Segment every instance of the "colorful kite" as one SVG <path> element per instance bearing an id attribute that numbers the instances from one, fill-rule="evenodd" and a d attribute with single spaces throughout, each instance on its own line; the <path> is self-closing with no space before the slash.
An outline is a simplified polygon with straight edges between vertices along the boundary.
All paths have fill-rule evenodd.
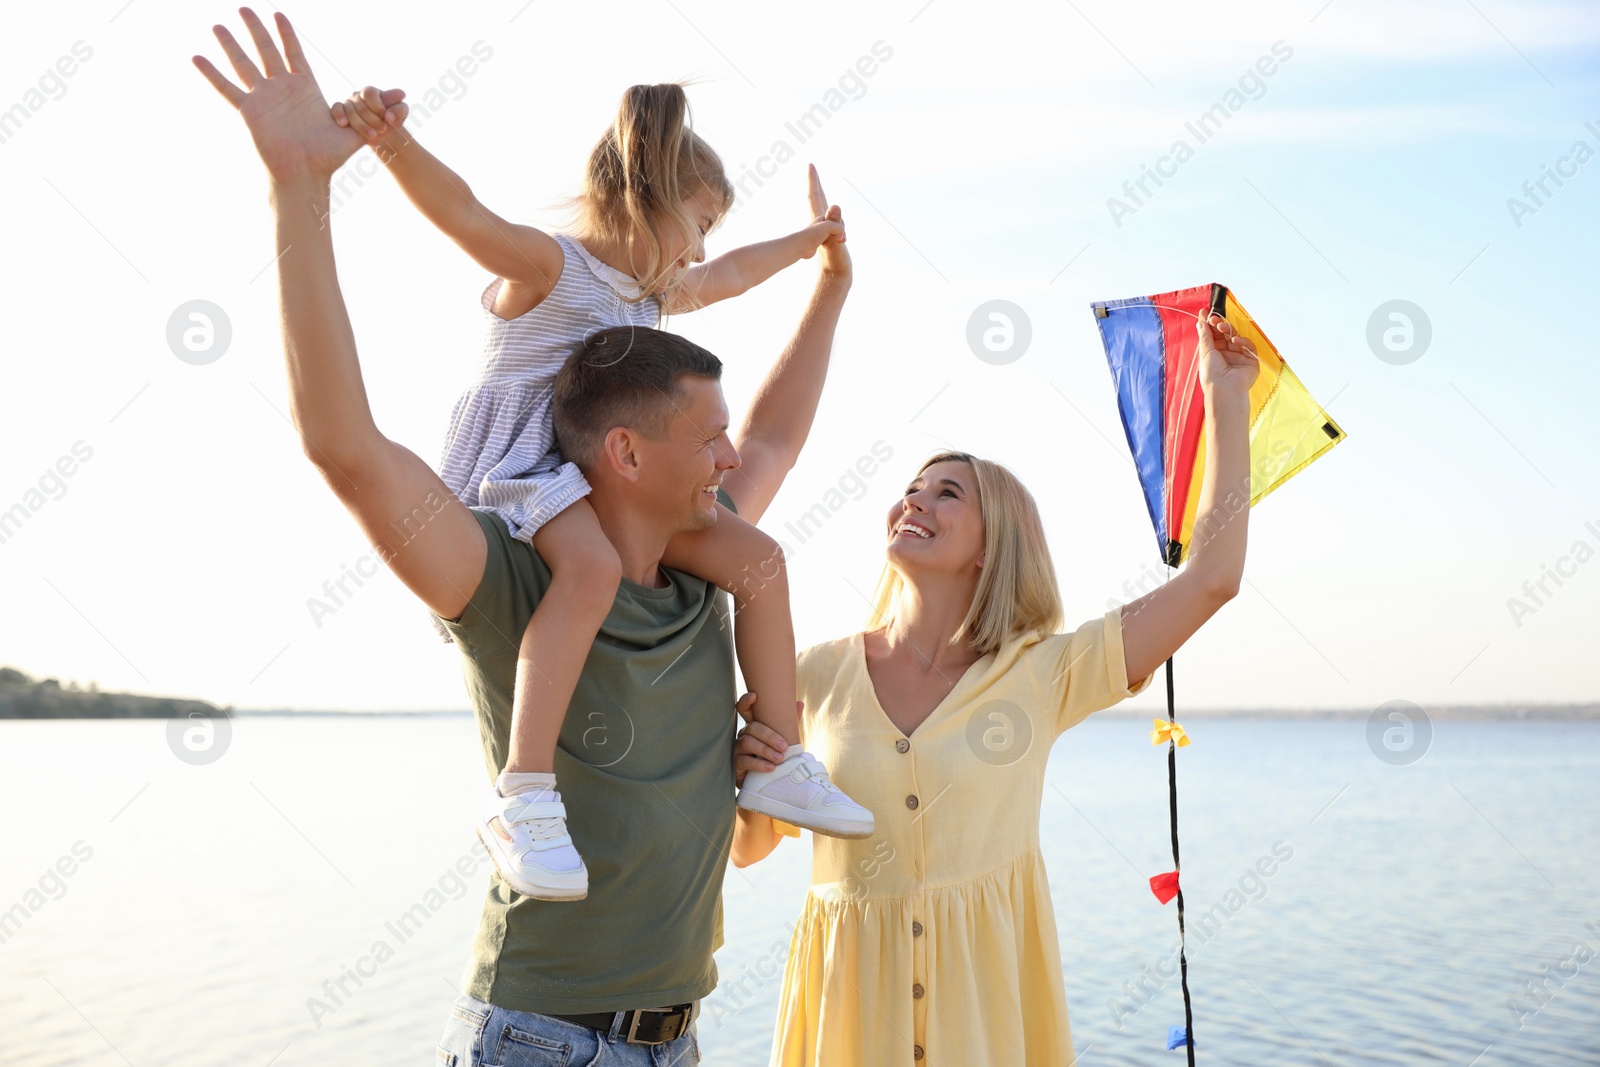
<path id="1" fill-rule="evenodd" d="M 1196 318 L 1206 311 L 1222 315 L 1239 335 L 1254 343 L 1261 371 L 1250 393 L 1250 506 L 1256 503 L 1343 439 L 1345 434 L 1310 395 L 1260 329 L 1225 286 L 1213 284 L 1167 293 L 1092 304 L 1118 395 L 1119 408 L 1163 561 L 1174 569 L 1188 558 L 1205 467 L 1204 399 L 1200 383 Z M 1180 932 L 1180 970 L 1186 1024 L 1169 1028 L 1166 1049 L 1185 1048 L 1189 1067 L 1196 1062 L 1188 981 L 1177 822 L 1176 749 L 1191 742 L 1185 730 L 1176 722 L 1172 659 L 1166 662 L 1167 720 L 1155 720 L 1151 743 L 1168 745 L 1169 802 L 1174 870 L 1150 878 L 1151 889 L 1162 905 L 1175 898 Z"/>
<path id="2" fill-rule="evenodd" d="M 1205 465 L 1204 406 L 1198 375 L 1196 316 L 1208 310 L 1224 316 L 1238 334 L 1254 343 L 1262 369 L 1251 391 L 1250 433 L 1252 470 L 1250 500 L 1252 506 L 1345 437 L 1343 431 L 1312 398 L 1257 325 L 1226 287 L 1214 284 L 1163 294 L 1092 304 L 1117 390 L 1120 411 L 1164 562 L 1175 568 L 1187 557 Z"/>

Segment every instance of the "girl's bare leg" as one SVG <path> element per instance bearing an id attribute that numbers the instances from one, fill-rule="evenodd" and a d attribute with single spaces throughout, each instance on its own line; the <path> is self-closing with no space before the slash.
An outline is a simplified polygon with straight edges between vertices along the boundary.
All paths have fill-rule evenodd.
<path id="1" fill-rule="evenodd" d="M 533 614 L 520 645 L 506 766 L 498 778 L 490 808 L 475 830 L 505 882 L 519 893 L 545 900 L 577 900 L 587 896 L 587 870 L 566 829 L 565 812 L 552 766 L 559 734 L 589 649 L 615 598 L 621 575 L 620 560 L 586 501 L 580 500 L 541 527 L 533 536 L 534 545 L 552 571 L 552 582 Z"/>
<path id="2" fill-rule="evenodd" d="M 539 528 L 533 535 L 533 545 L 553 573 L 551 585 L 539 603 L 522 638 L 517 670 L 506 773 L 551 773 L 559 734 L 590 648 L 615 599 L 621 577 L 621 562 L 587 501 L 581 499 Z"/>
<path id="3" fill-rule="evenodd" d="M 763 814 L 827 835 L 846 838 L 869 837 L 875 829 L 873 816 L 832 784 L 823 765 L 802 750 L 796 700 L 795 649 L 785 559 L 778 543 L 721 505 L 716 523 L 706 529 L 678 535 L 668 544 L 662 563 L 712 582 L 733 595 L 737 604 L 735 645 L 748 688 L 756 695 L 752 718 L 781 735 L 788 747 L 782 760 L 773 771 L 748 771 L 739 792 L 738 807 Z"/>
<path id="4" fill-rule="evenodd" d="M 736 604 L 735 649 L 747 689 L 756 694 L 754 718 L 783 736 L 790 745 L 801 743 L 796 709 L 795 643 L 785 562 L 782 550 L 775 540 L 719 504 L 717 521 L 709 528 L 675 536 L 669 543 L 661 563 L 712 582 L 734 597 Z"/>

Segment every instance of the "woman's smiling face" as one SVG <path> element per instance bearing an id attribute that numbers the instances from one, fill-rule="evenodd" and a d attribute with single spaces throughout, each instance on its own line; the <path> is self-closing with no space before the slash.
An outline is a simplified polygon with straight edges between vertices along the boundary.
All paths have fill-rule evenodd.
<path id="1" fill-rule="evenodd" d="M 910 482 L 902 499 L 894 504 L 887 515 L 888 559 L 904 574 L 932 570 L 956 574 L 981 567 L 984 548 L 983 518 L 975 474 L 969 462 L 950 460 L 931 464 Z"/>

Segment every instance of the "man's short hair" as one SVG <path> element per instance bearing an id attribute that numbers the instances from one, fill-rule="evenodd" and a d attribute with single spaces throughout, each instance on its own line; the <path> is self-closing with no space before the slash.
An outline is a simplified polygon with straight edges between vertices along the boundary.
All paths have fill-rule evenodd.
<path id="1" fill-rule="evenodd" d="M 722 362 L 708 351 L 675 334 L 645 327 L 619 326 L 600 330 L 588 336 L 559 372 L 554 385 L 553 418 L 557 442 L 565 458 L 586 469 L 598 461 L 605 437 L 614 428 L 626 426 L 655 441 L 665 436 L 673 418 L 685 404 L 680 379 L 690 376 L 720 381 Z"/>

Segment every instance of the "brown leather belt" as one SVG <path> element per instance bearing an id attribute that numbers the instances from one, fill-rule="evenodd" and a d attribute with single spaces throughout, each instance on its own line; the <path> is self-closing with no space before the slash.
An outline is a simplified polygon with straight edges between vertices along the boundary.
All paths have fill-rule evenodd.
<path id="1" fill-rule="evenodd" d="M 655 1045 L 680 1039 L 688 1030 L 697 1013 L 697 1003 L 690 1003 L 665 1008 L 639 1009 L 621 1012 L 568 1015 L 550 1014 L 551 1017 L 607 1033 L 618 1027 L 618 1033 L 629 1043 Z"/>

